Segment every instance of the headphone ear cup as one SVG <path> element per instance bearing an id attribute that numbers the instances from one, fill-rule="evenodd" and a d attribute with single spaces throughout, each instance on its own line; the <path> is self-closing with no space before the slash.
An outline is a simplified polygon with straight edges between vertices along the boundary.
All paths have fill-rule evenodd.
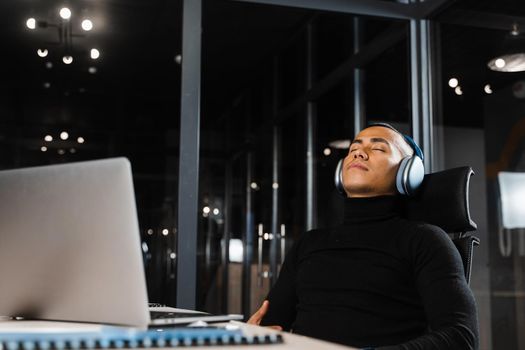
<path id="1" fill-rule="evenodd" d="M 424 166 L 423 162 L 420 157 L 416 156 L 411 156 L 403 159 L 400 164 L 396 177 L 396 186 L 397 190 L 400 194 L 409 196 L 414 194 L 420 186 L 423 181 L 425 173 Z"/>
<path id="2" fill-rule="evenodd" d="M 340 159 L 336 167 L 334 178 L 335 186 L 339 194 L 340 194 L 346 197 L 346 193 L 344 189 L 343 180 L 343 165 L 344 159 Z"/>

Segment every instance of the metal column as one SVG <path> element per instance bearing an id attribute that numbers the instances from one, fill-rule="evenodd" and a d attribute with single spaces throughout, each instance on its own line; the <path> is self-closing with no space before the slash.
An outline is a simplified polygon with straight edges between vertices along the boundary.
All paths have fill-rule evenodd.
<path id="1" fill-rule="evenodd" d="M 354 68 L 353 85 L 354 113 L 354 137 L 365 127 L 366 120 L 365 119 L 365 105 L 363 92 L 365 72 L 363 68 Z M 363 28 L 363 19 L 354 16 L 353 23 L 353 54 L 355 55 L 359 53 L 362 44 Z"/>
<path id="2" fill-rule="evenodd" d="M 177 308 L 196 309 L 197 230 L 199 159 L 200 113 L 201 35 L 202 0 L 183 0 L 182 64 L 180 136 L 179 176 L 178 189 L 178 231 L 177 254 Z"/>
<path id="3" fill-rule="evenodd" d="M 278 244 L 282 240 L 281 236 L 277 234 L 280 230 L 280 202 L 279 198 L 280 186 L 281 145 L 281 126 L 274 125 L 272 133 L 272 203 L 271 226 L 271 231 L 273 234 L 273 238 L 270 243 L 269 261 L 270 269 L 270 285 L 273 285 L 277 279 L 278 268 L 277 264 Z M 280 94 L 279 58 L 275 55 L 273 63 L 272 119 L 273 117 L 274 119 L 278 111 Z"/>
<path id="4" fill-rule="evenodd" d="M 224 228 L 222 252 L 223 273 L 222 274 L 222 313 L 229 313 L 229 302 L 228 304 L 229 296 L 229 253 L 231 234 L 232 207 L 233 187 L 233 181 L 232 160 L 229 160 L 226 165 L 225 176 L 225 198 L 223 214 L 224 212 Z"/>
<path id="5" fill-rule="evenodd" d="M 271 231 L 273 234 L 273 238 L 270 242 L 269 262 L 270 268 L 270 285 L 273 285 L 276 281 L 278 268 L 277 263 L 278 243 L 281 239 L 280 234 L 280 227 L 279 223 L 280 219 L 279 211 L 280 207 L 279 198 L 279 192 L 281 149 L 281 128 L 275 125 L 273 129 L 272 151 L 273 155 L 272 168 L 272 208 L 271 227 Z"/>
<path id="6" fill-rule="evenodd" d="M 316 102 L 308 101 L 306 115 L 306 217 L 306 231 L 317 228 L 317 194 L 316 171 L 316 132 L 317 110 Z M 307 91 L 313 87 L 314 82 L 315 56 L 314 58 L 315 50 L 314 25 L 311 21 L 307 26 L 307 51 L 306 84 Z"/>
<path id="7" fill-rule="evenodd" d="M 425 171 L 428 173 L 433 171 L 433 137 L 432 133 L 433 127 L 433 119 L 432 76 L 430 25 L 430 21 L 414 19 L 410 21 L 410 42 L 411 76 L 412 108 L 412 134 L 414 139 L 421 147 L 425 155 Z"/>
<path id="8" fill-rule="evenodd" d="M 245 202 L 245 229 L 243 233 L 243 243 L 244 247 L 242 277 L 242 311 L 245 317 L 249 317 L 251 312 L 251 274 L 253 255 L 254 237 L 255 231 L 253 207 L 253 195 L 251 185 L 253 177 L 254 168 L 253 155 L 253 151 L 248 151 L 246 158 L 246 178 L 245 189 L 246 193 Z"/>

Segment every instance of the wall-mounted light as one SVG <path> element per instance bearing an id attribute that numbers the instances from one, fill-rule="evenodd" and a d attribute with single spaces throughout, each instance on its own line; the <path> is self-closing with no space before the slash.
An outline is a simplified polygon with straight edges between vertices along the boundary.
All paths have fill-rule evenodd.
<path id="1" fill-rule="evenodd" d="M 243 242 L 239 239 L 230 239 L 229 246 L 229 258 L 230 262 L 242 263 L 243 259 Z"/>
<path id="2" fill-rule="evenodd" d="M 498 180 L 500 196 L 500 204 L 501 226 L 498 233 L 498 240 L 500 252 L 503 256 L 507 257 L 511 255 L 512 249 L 512 244 L 511 229 L 521 229 L 525 228 L 525 207 L 523 204 L 523 198 L 525 198 L 525 173 L 511 172 L 498 172 Z M 523 231 L 520 230 L 516 233 L 520 233 L 519 239 L 524 240 Z M 525 255 L 522 248 L 519 255 Z M 524 245 L 520 244 L 520 249 Z"/>

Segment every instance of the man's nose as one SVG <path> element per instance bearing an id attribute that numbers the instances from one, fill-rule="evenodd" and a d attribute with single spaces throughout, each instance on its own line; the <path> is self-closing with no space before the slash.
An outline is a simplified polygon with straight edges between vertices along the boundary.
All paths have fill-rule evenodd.
<path id="1" fill-rule="evenodd" d="M 367 153 L 360 149 L 359 149 L 354 152 L 354 159 L 360 158 L 361 159 L 367 160 L 368 158 L 368 157 Z"/>

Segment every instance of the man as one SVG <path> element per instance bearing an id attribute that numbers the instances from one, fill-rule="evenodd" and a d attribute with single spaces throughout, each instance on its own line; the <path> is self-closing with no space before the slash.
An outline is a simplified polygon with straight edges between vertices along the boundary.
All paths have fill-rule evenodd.
<path id="1" fill-rule="evenodd" d="M 272 326 L 297 333 L 357 347 L 382 347 L 389 349 L 478 349 L 478 331 L 475 301 L 465 279 L 461 257 L 446 233 L 436 226 L 404 219 L 402 215 L 403 200 L 396 192 L 396 173 L 402 159 L 413 154 L 413 149 L 399 132 L 387 125 L 368 127 L 361 131 L 351 145 L 343 164 L 343 184 L 346 194 L 344 223 L 334 228 L 313 230 L 303 235 L 287 254 L 278 280 L 260 309 L 250 318 L 249 323 Z"/>

